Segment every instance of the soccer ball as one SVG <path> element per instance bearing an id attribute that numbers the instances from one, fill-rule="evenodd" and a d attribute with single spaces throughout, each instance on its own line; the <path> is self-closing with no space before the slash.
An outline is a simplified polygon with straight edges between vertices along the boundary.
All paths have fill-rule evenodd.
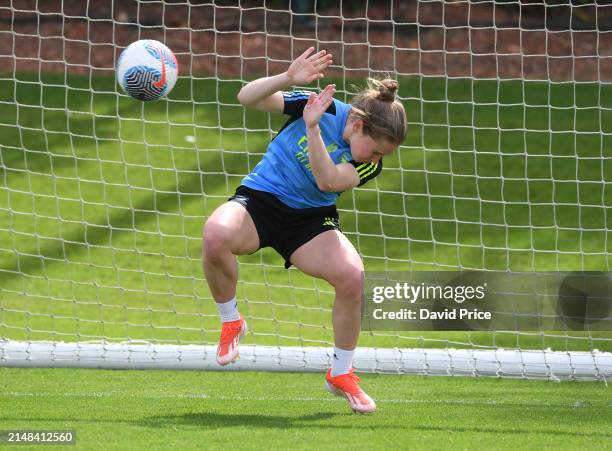
<path id="1" fill-rule="evenodd" d="M 167 95 L 173 88 L 177 80 L 178 72 L 178 65 L 175 55 L 167 46 L 155 40 L 139 40 L 129 45 L 121 54 L 118 61 L 116 71 L 117 80 L 124 92 L 136 99 L 143 101 L 157 100 Z"/>

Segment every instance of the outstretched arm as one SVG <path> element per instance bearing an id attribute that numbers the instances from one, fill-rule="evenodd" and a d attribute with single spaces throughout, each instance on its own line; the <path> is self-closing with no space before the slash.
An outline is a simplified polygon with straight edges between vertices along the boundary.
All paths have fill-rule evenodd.
<path id="1" fill-rule="evenodd" d="M 261 111 L 274 112 L 283 112 L 284 102 L 281 91 L 285 87 L 296 84 L 308 84 L 315 80 L 323 77 L 323 70 L 332 64 L 332 55 L 328 53 L 324 50 L 314 53 L 314 47 L 310 47 L 305 52 L 292 62 L 287 71 L 274 76 L 260 78 L 248 83 L 242 88 L 238 94 L 238 99 L 241 104 Z"/>
<path id="2" fill-rule="evenodd" d="M 318 187 L 321 191 L 334 192 L 340 192 L 358 186 L 360 182 L 360 178 L 354 166 L 348 163 L 335 164 L 328 153 L 320 133 L 319 122 L 323 114 L 333 101 L 333 96 L 335 92 L 335 85 L 327 85 L 320 94 L 311 94 L 307 104 L 304 109 L 303 118 L 306 124 L 308 144 L 308 152 L 310 165 Z"/>

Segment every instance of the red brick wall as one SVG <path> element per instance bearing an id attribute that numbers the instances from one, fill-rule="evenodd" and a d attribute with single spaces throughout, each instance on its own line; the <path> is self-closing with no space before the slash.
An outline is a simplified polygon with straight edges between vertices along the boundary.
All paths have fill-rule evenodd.
<path id="1" fill-rule="evenodd" d="M 182 74 L 241 78 L 278 71 L 309 45 L 317 45 L 334 53 L 334 74 L 350 78 L 383 72 L 404 74 L 447 75 L 455 77 L 549 79 L 557 81 L 612 81 L 612 6 L 597 6 L 544 8 L 539 1 L 507 4 L 458 2 L 452 3 L 389 0 L 377 3 L 355 2 L 349 11 L 332 6 L 317 11 L 317 15 L 303 16 L 304 22 L 287 10 L 263 8 L 263 0 L 242 1 L 240 6 L 222 6 L 208 2 L 147 2 L 100 0 L 81 1 L 75 0 L 15 0 L 0 3 L 0 71 L 45 71 L 85 73 L 101 73 L 111 71 L 122 48 L 141 37 L 164 41 L 178 56 Z"/>

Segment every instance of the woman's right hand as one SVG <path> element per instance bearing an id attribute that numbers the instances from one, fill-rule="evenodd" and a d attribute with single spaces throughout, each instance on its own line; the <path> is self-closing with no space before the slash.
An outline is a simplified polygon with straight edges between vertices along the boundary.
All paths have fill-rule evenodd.
<path id="1" fill-rule="evenodd" d="M 296 59 L 291 64 L 286 72 L 291 84 L 308 84 L 315 80 L 322 78 L 324 75 L 322 71 L 331 65 L 333 61 L 332 55 L 323 50 L 313 54 L 314 50 L 314 47 L 310 47 Z"/>
<path id="2" fill-rule="evenodd" d="M 335 84 L 328 84 L 318 95 L 315 93 L 311 93 L 307 103 L 303 111 L 303 118 L 306 125 L 307 129 L 318 126 L 320 120 L 322 116 L 333 101 L 333 95 L 336 93 Z"/>

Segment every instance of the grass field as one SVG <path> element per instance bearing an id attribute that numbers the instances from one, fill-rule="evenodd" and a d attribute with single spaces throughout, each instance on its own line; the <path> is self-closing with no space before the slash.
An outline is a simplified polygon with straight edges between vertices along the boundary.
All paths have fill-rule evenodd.
<path id="1" fill-rule="evenodd" d="M 200 268 L 201 229 L 204 218 L 231 194 L 241 179 L 258 161 L 273 133 L 285 119 L 243 110 L 235 100 L 239 82 L 210 79 L 180 79 L 170 100 L 144 104 L 117 95 L 114 78 L 22 74 L 0 80 L 0 336 L 25 340 L 147 339 L 162 342 L 215 343 L 218 333 L 218 318 Z M 385 172 L 366 188 L 341 196 L 342 227 L 364 257 L 367 270 L 453 269 L 542 270 L 608 270 L 612 242 L 609 238 L 612 118 L 610 85 L 412 78 L 400 81 L 411 125 L 404 150 L 385 160 Z M 329 344 L 332 340 L 329 311 L 333 297 L 328 285 L 280 268 L 281 260 L 272 250 L 243 258 L 238 296 L 253 332 L 247 340 L 260 344 Z M 556 334 L 474 333 L 362 334 L 362 346 L 496 346 L 531 348 L 612 350 L 608 334 L 561 333 Z M 346 81 L 336 80 L 339 90 L 347 89 Z"/>
<path id="2" fill-rule="evenodd" d="M 37 369 L 0 369 L 3 388 L 0 398 L 0 423 L 3 429 L 76 430 L 77 449 L 228 449 L 354 449 L 358 447 L 374 449 L 612 449 L 610 390 L 601 383 L 556 383 L 539 381 L 363 375 L 363 385 L 378 402 L 379 411 L 372 415 L 352 414 L 344 400 L 327 395 L 319 374 L 288 374 L 151 371 L 124 371 Z"/>

